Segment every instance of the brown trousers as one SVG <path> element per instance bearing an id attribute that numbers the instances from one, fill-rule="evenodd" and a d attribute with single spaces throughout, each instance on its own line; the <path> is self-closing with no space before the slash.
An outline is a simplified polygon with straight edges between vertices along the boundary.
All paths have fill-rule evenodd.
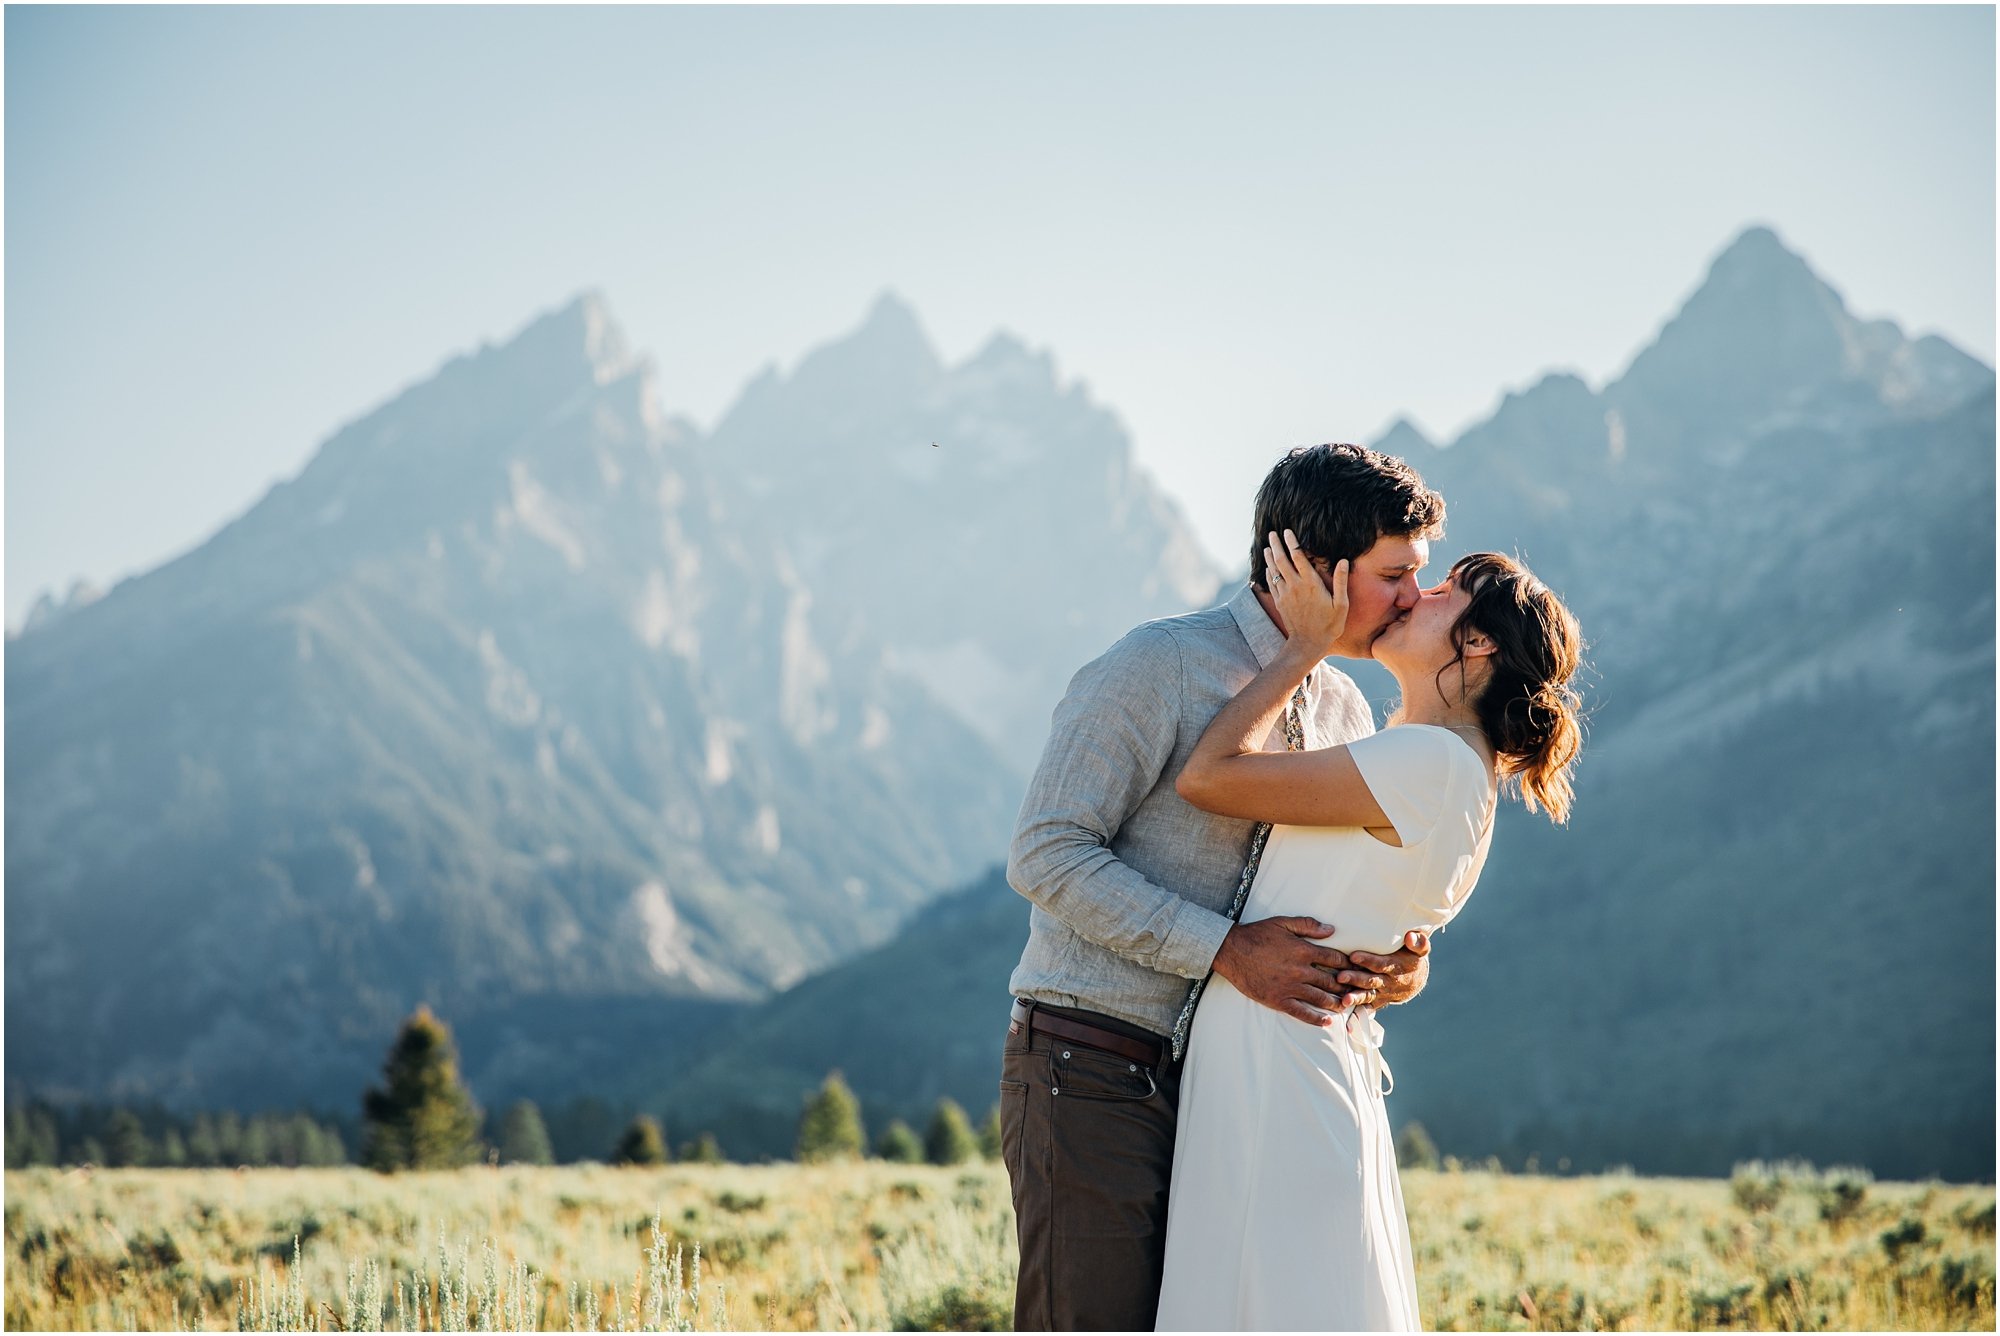
<path id="1" fill-rule="evenodd" d="M 1020 1261 L 1014 1318 L 1016 1331 L 1151 1331 L 1161 1282 L 1181 1064 L 1170 1059 L 1156 1071 L 1109 1052 L 1023 1029 L 1006 1037 L 1000 1086 L 1002 1153 L 1012 1183 Z M 1160 1037 L 1099 1013 L 1047 1006 L 1044 1010 L 1143 1038 Z"/>

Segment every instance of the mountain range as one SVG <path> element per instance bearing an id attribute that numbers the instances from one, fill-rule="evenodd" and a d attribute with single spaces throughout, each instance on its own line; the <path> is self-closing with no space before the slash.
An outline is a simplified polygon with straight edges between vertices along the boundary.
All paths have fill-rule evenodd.
<path id="1" fill-rule="evenodd" d="M 991 1103 L 1004 984 L 1026 933 L 1026 906 L 997 873 L 1021 789 L 1067 676 L 1136 622 L 1212 602 L 1223 583 L 1107 408 L 1013 335 L 946 366 L 906 303 L 885 295 L 856 329 L 752 383 L 709 432 L 662 412 L 657 371 L 628 347 L 601 295 L 586 294 L 360 415 L 209 543 L 116 588 L 47 599 L 6 651 L 7 1098 L 157 1099 L 180 1106 L 352 1105 L 406 1013 L 425 1002 L 454 1025 L 481 1100 L 597 1093 L 663 1112 L 678 1136 L 711 1127 L 736 1155 L 783 1154 L 804 1093 L 840 1067 L 878 1124 L 950 1094 L 978 1113 Z M 1398 1121 L 1421 1120 L 1448 1153 L 1710 1173 L 1753 1155 L 1859 1161 L 1886 1175 L 1992 1177 L 1994 1121 L 1994 373 L 1947 342 L 1861 318 L 1771 230 L 1752 227 L 1726 246 L 1679 309 L 1605 385 L 1546 374 L 1447 444 L 1400 422 L 1374 444 L 1413 460 L 1450 503 L 1435 572 L 1464 550 L 1517 551 L 1571 603 L 1588 635 L 1590 735 L 1567 828 L 1507 808 L 1479 895 L 1438 943 L 1430 988 L 1387 1018 Z M 1386 708 L 1383 674 L 1355 663 L 1353 675 Z"/>
<path id="2" fill-rule="evenodd" d="M 1994 380 L 1992 370 L 1937 337 L 1907 338 L 1889 321 L 1864 321 L 1769 228 L 1751 228 L 1725 248 L 1681 310 L 1601 389 L 1565 373 L 1545 376 L 1450 443 L 1435 445 L 1404 421 L 1374 443 L 1414 461 L 1449 502 L 1433 574 L 1466 550 L 1516 551 L 1568 600 L 1589 638 L 1588 733 L 1573 821 L 1563 829 L 1508 806 L 1477 896 L 1438 941 L 1425 995 L 1384 1018 L 1397 1080 L 1391 1116 L 1422 1122 L 1446 1151 L 1522 1164 L 1713 1174 L 1756 1156 L 1860 1162 L 1885 1175 L 1991 1179 L 1994 1165 Z M 1001 993 L 1025 935 L 1025 906 L 991 875 L 915 920 L 900 938 L 753 1010 L 727 1043 L 650 1097 L 678 1123 L 737 1127 L 743 1153 L 780 1152 L 787 1118 L 827 1067 L 841 1067 L 876 1117 L 914 1117 L 942 1093 L 979 1110 L 993 1102 Z M 1379 700 L 1385 674 L 1347 665 Z"/>
<path id="3" fill-rule="evenodd" d="M 8 1097 L 155 1099 L 182 1104 L 350 1103 L 404 1016 L 425 1002 L 455 1025 L 481 1095 L 586 1088 L 612 1080 L 638 1050 L 666 1062 L 712 1031 L 715 1019 L 886 938 L 915 909 L 1004 852 L 1024 768 L 952 673 L 1003 672 L 1022 718 L 1053 705 L 1070 647 L 1213 593 L 1183 521 L 1136 468 L 1121 430 L 1078 390 L 1056 388 L 1047 363 L 1003 342 L 962 368 L 941 369 L 905 307 L 885 300 L 858 332 L 807 357 L 791 378 L 760 378 L 711 438 L 662 413 L 655 369 L 629 349 L 602 297 L 587 293 L 496 347 L 481 347 L 336 431 L 302 470 L 193 552 L 97 596 L 51 601 L 6 650 Z M 1111 593 L 1072 607 L 1062 589 L 1022 590 L 981 641 L 931 604 L 936 581 L 994 589 L 1007 572 L 995 550 L 948 539 L 998 532 L 1023 494 L 998 489 L 976 452 L 1045 427 L 1100 465 L 1076 486 L 1075 507 L 1131 516 L 1111 537 L 1077 536 L 1069 560 L 1109 563 Z M 903 534 L 927 568 L 877 626 L 861 615 L 895 583 L 866 583 L 874 556 L 837 542 L 874 485 L 902 471 Z M 799 420 L 824 421 L 829 475 L 772 444 Z M 1059 566 L 1064 538 L 1049 533 L 1040 558 Z M 889 577 L 913 564 L 882 547 Z"/>

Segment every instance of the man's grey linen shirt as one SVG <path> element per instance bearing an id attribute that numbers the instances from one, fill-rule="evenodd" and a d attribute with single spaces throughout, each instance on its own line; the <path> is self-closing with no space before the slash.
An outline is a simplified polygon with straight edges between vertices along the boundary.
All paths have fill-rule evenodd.
<path id="1" fill-rule="evenodd" d="M 1166 1036 L 1173 1028 L 1192 980 L 1206 976 L 1231 924 L 1227 914 L 1245 864 L 1255 822 L 1206 814 L 1178 797 L 1174 782 L 1211 719 L 1281 650 L 1284 639 L 1247 584 L 1222 607 L 1142 624 L 1074 675 L 1052 718 L 1050 735 L 1023 802 L 1007 865 L 1010 884 L 1032 903 L 1029 941 L 1009 984 L 1014 995 L 1104 1013 Z M 1308 680 L 1303 732 L 1309 749 L 1343 744 L 1374 732 L 1371 708 L 1347 675 L 1321 663 Z M 1264 747 L 1284 749 L 1282 718 Z"/>

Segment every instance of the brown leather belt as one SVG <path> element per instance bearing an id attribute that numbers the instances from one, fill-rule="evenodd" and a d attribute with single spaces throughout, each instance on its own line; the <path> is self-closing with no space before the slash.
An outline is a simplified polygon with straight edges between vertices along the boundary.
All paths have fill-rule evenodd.
<path id="1" fill-rule="evenodd" d="M 1030 1033 L 1043 1033 L 1115 1054 L 1154 1069 L 1158 1068 L 1165 1051 L 1165 1044 L 1160 1040 L 1148 1041 L 1068 1017 L 1053 1015 L 1042 1008 L 1018 999 L 1014 1003 L 1012 1022 L 1025 1025 Z"/>

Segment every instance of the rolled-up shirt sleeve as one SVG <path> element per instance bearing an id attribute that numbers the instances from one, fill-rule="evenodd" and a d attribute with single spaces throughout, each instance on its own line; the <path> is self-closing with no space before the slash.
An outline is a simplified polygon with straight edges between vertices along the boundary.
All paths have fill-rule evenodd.
<path id="1" fill-rule="evenodd" d="M 1019 893 L 1082 937 L 1147 968 L 1192 979 L 1206 976 L 1232 922 L 1158 884 L 1120 860 L 1111 847 L 1115 834 L 1161 779 L 1176 750 L 1184 690 L 1181 651 L 1171 631 L 1150 624 L 1137 628 L 1075 675 L 1053 716 L 1049 739 L 1026 793 L 1009 855 L 1008 880 Z"/>

